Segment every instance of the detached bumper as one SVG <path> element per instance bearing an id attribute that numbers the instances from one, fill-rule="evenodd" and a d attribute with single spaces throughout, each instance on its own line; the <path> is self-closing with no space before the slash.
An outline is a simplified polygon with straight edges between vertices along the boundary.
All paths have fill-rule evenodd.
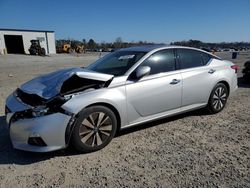
<path id="1" fill-rule="evenodd" d="M 21 119 L 14 122 L 10 122 L 10 135 L 12 143 L 14 148 L 27 151 L 40 152 L 47 152 L 61 149 L 66 147 L 65 138 L 65 132 L 69 121 L 71 117 L 67 115 L 60 113 L 56 113 L 54 114 L 48 115 L 40 117 L 27 119 Z M 30 143 L 29 140 L 35 139 L 33 138 L 42 140 L 44 143 L 43 145 L 39 145 L 39 143 Z M 8 118 L 8 113 L 7 116 Z"/>

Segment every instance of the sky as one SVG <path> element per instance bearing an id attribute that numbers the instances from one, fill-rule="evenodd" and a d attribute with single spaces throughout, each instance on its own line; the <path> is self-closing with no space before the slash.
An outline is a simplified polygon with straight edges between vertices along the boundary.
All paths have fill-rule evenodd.
<path id="1" fill-rule="evenodd" d="M 73 39 L 80 40 L 85 39 L 88 41 L 91 37 L 97 42 L 113 42 L 117 37 L 121 37 L 123 41 L 131 42 L 132 41 L 145 41 L 159 43 L 169 43 L 175 41 L 194 39 L 206 42 L 232 42 L 241 41 L 250 42 L 250 0 L 151 0 L 57 0 L 0 0 L 0 28 L 25 29 L 32 29 L 51 30 L 55 31 L 56 39 Z"/>

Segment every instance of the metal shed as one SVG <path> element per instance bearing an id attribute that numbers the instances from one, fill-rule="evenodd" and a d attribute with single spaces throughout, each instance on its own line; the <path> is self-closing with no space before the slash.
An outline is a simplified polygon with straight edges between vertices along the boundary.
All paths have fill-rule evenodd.
<path id="1" fill-rule="evenodd" d="M 33 40 L 39 40 L 40 42 L 41 47 L 45 48 L 46 54 L 54 54 L 56 53 L 55 40 L 55 32 L 53 31 L 39 30 L 35 30 L 15 29 L 1 29 L 0 27 L 0 54 L 29 54 L 29 50 L 28 50 L 31 44 L 30 41 Z"/>

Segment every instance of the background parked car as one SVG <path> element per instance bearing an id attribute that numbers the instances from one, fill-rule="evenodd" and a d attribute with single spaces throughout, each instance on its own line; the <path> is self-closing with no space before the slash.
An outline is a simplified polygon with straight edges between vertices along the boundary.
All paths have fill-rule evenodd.
<path id="1" fill-rule="evenodd" d="M 250 61 L 248 61 L 244 63 L 244 67 L 242 71 L 244 79 L 249 80 L 250 80 Z"/>

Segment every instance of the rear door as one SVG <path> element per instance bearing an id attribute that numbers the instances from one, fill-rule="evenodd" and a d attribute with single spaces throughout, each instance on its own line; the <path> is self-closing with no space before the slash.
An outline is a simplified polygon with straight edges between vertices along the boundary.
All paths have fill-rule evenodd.
<path id="1" fill-rule="evenodd" d="M 182 100 L 182 107 L 193 105 L 206 104 L 209 97 L 212 89 L 217 79 L 217 75 L 216 70 L 207 65 L 212 57 L 208 54 L 197 50 L 181 48 L 182 49 L 177 49 L 178 68 L 181 74 L 183 83 Z"/>

